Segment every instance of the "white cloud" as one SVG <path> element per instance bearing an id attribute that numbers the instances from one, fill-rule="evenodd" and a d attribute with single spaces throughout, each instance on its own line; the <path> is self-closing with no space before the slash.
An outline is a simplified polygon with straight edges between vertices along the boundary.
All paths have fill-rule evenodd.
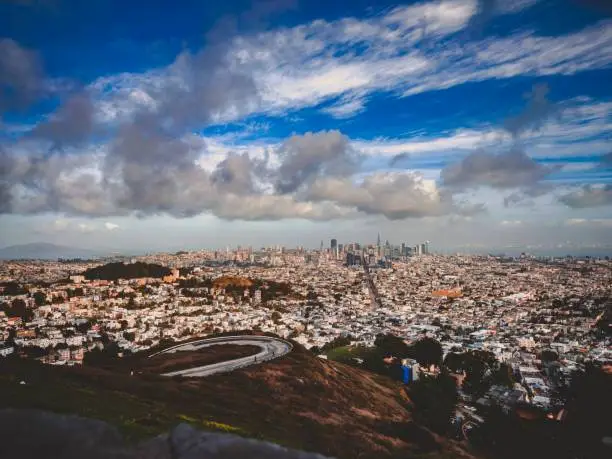
<path id="1" fill-rule="evenodd" d="M 509 135 L 505 132 L 501 130 L 487 129 L 480 130 L 468 129 L 459 129 L 447 135 L 424 137 L 413 136 L 410 140 L 382 139 L 367 141 L 355 141 L 354 146 L 368 155 L 377 156 L 394 156 L 401 153 L 417 154 L 431 154 L 429 153 L 457 150 L 461 150 L 470 151 L 477 148 L 499 143 L 500 140 L 509 139 Z"/>
<path id="2" fill-rule="evenodd" d="M 592 226 L 597 227 L 612 228 L 612 218 L 585 219 L 583 218 L 572 218 L 565 221 L 565 225 L 570 226 Z"/>
<path id="3" fill-rule="evenodd" d="M 573 74 L 585 70 L 609 67 L 612 60 L 612 21 L 604 21 L 576 32 L 560 36 L 539 36 L 531 31 L 520 31 L 508 36 L 469 41 L 470 35 L 458 35 L 479 12 L 477 0 L 442 0 L 399 7 L 377 15 L 361 18 L 343 18 L 333 21 L 318 20 L 288 28 L 280 28 L 255 35 L 235 38 L 228 52 L 231 67 L 252 75 L 259 93 L 258 102 L 226 107 L 226 112 L 212 113 L 212 122 L 223 123 L 254 112 L 282 114 L 295 109 L 312 106 L 340 98 L 334 105 L 321 109 L 336 118 L 348 117 L 363 111 L 363 99 L 375 91 L 384 91 L 406 96 L 450 87 L 469 82 L 529 75 Z M 150 95 L 162 92 L 165 86 L 180 84 L 174 65 L 140 74 L 125 73 L 99 79 L 89 87 L 100 95 L 99 118 L 108 121 L 127 119 L 136 109 L 144 107 L 155 109 L 157 103 Z M 491 14 L 513 14 L 534 4 L 536 0 L 524 0 L 516 2 L 499 2 Z"/>
<path id="4" fill-rule="evenodd" d="M 56 219 L 53 223 L 51 229 L 54 231 L 63 231 L 69 228 L 70 224 L 71 223 L 67 220 L 63 219 Z"/>
<path id="5" fill-rule="evenodd" d="M 333 22 L 317 21 L 289 29 L 282 29 L 261 34 L 253 39 L 240 38 L 236 40 L 233 54 L 243 65 L 251 68 L 261 92 L 263 111 L 278 112 L 314 105 L 340 96 L 349 101 L 376 91 L 391 91 L 406 96 L 447 88 L 469 82 L 506 78 L 523 75 L 573 74 L 585 70 L 609 67 L 612 60 L 612 21 L 604 21 L 576 32 L 560 36 L 538 36 L 533 31 L 519 32 L 504 38 L 496 37 L 475 41 L 459 40 L 452 35 L 465 27 L 476 10 L 474 1 L 454 1 L 450 2 L 433 2 L 398 8 L 384 15 L 360 20 L 344 19 Z M 334 106 L 325 111 L 335 116 Z M 338 112 L 343 116 L 348 116 L 349 110 Z M 534 2 L 524 2 L 523 8 Z M 506 13 L 519 11 L 509 8 Z"/>
<path id="6" fill-rule="evenodd" d="M 342 119 L 351 117 L 365 110 L 365 99 L 357 97 L 356 98 L 342 99 L 337 103 L 329 107 L 324 108 L 322 111 L 329 114 L 335 118 Z"/>
<path id="7" fill-rule="evenodd" d="M 495 6 L 497 14 L 507 14 L 516 13 L 528 8 L 536 4 L 540 0 L 513 0 L 509 1 L 500 1 L 496 2 Z"/>
<path id="8" fill-rule="evenodd" d="M 110 222 L 106 222 L 105 221 L 104 226 L 107 230 L 112 231 L 117 229 L 121 227 L 117 224 Z"/>
<path id="9" fill-rule="evenodd" d="M 77 228 L 80 232 L 85 233 L 89 233 L 94 231 L 95 230 L 91 225 L 84 223 L 79 223 L 77 226 Z"/>

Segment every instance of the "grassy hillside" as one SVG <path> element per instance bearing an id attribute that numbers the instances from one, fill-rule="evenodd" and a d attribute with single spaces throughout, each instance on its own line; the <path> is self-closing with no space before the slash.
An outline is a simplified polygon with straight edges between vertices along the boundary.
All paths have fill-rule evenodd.
<path id="1" fill-rule="evenodd" d="M 138 439 L 165 431 L 180 422 L 189 422 L 203 429 L 227 431 L 246 436 L 269 440 L 292 447 L 342 458 L 468 457 L 458 446 L 429 432 L 411 421 L 410 403 L 400 385 L 390 380 L 339 363 L 320 360 L 296 344 L 294 351 L 281 359 L 235 372 L 201 379 L 172 379 L 149 375 L 130 376 L 129 370 L 123 364 L 114 368 L 65 368 L 45 366 L 23 360 L 6 360 L 0 363 L 0 406 L 43 409 L 103 419 L 119 427 L 129 438 Z"/>
<path id="2" fill-rule="evenodd" d="M 213 286 L 216 288 L 225 288 L 229 286 L 239 287 L 243 287 L 247 288 L 252 286 L 253 282 L 247 278 L 232 276 L 222 276 L 213 280 Z"/>

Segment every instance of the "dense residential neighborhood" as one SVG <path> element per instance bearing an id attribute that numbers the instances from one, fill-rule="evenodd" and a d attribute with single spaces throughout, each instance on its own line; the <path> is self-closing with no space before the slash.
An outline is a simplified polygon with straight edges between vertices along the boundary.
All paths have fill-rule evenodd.
<path id="1" fill-rule="evenodd" d="M 511 369 L 513 386 L 491 385 L 485 392 L 466 397 L 460 411 L 471 419 L 478 419 L 471 405 L 484 406 L 493 403 L 509 407 L 524 402 L 558 414 L 559 397 L 572 372 L 590 361 L 603 365 L 612 363 L 608 321 L 612 290 L 612 262 L 604 259 L 539 259 L 526 255 L 514 258 L 498 256 L 430 255 L 424 247 L 410 257 L 378 246 L 352 246 L 314 251 L 276 247 L 255 252 L 251 249 L 158 254 L 130 259 L 35 261 L 6 261 L 1 264 L 0 356 L 16 354 L 54 365 L 82 365 L 90 353 L 109 353 L 119 357 L 159 345 L 214 333 L 242 330 L 256 330 L 290 338 L 327 358 L 325 350 L 340 339 L 359 349 L 371 348 L 380 335 L 394 335 L 410 345 L 427 336 L 441 343 L 444 358 L 483 351 Z M 153 277 L 133 277 L 143 273 L 156 272 Z M 420 372 L 437 371 L 422 366 Z"/>

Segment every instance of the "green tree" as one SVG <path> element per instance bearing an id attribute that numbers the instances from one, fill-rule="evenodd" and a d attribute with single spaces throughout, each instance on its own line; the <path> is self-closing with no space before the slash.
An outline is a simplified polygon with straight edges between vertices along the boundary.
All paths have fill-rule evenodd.
<path id="1" fill-rule="evenodd" d="M 450 371 L 456 373 L 460 373 L 463 369 L 463 354 L 453 352 L 449 352 L 444 359 L 443 365 Z"/>
<path id="2" fill-rule="evenodd" d="M 515 380 L 512 368 L 510 365 L 504 362 L 499 365 L 498 369 L 494 372 L 493 377 L 493 383 L 499 385 L 510 387 L 510 388 L 514 386 Z"/>
<path id="3" fill-rule="evenodd" d="M 540 358 L 542 362 L 552 362 L 558 360 L 558 355 L 555 351 L 551 350 L 543 350 L 540 355 Z"/>
<path id="4" fill-rule="evenodd" d="M 36 291 L 33 295 L 34 300 L 37 306 L 41 306 L 45 305 L 47 301 L 46 296 L 42 291 Z"/>
<path id="5" fill-rule="evenodd" d="M 33 311 L 29 308 L 27 306 L 24 300 L 20 298 L 15 298 L 10 304 L 5 302 L 0 306 L 0 310 L 4 311 L 8 317 L 17 317 L 21 318 L 23 322 L 28 322 L 32 320 L 34 316 Z"/>
<path id="6" fill-rule="evenodd" d="M 437 340 L 427 337 L 417 341 L 412 347 L 413 356 L 422 366 L 439 365 L 442 363 L 443 352 L 440 344 Z"/>
<path id="7" fill-rule="evenodd" d="M 381 334 L 376 337 L 375 341 L 375 345 L 383 354 L 388 355 L 394 356 L 400 358 L 406 357 L 411 355 L 409 346 L 400 338 L 390 334 Z"/>
<path id="8" fill-rule="evenodd" d="M 135 333 L 133 332 L 124 331 L 123 333 L 123 337 L 127 340 L 130 341 L 134 341 L 135 339 Z"/>
<path id="9" fill-rule="evenodd" d="M 408 389 L 409 395 L 415 406 L 415 418 L 433 430 L 439 433 L 445 433 L 448 431 L 455 409 L 458 398 L 455 379 L 446 372 L 443 371 L 438 377 L 424 377 L 411 384 Z"/>
<path id="10" fill-rule="evenodd" d="M 463 368 L 466 373 L 466 377 L 463 382 L 463 390 L 467 393 L 477 397 L 482 396 L 490 388 L 493 383 L 493 374 L 497 371 L 499 364 L 493 353 L 488 351 L 474 350 L 462 354 L 463 362 Z"/>
<path id="11" fill-rule="evenodd" d="M 324 353 L 336 348 L 345 346 L 350 345 L 351 341 L 352 341 L 352 337 L 349 335 L 350 336 L 340 337 L 335 338 L 330 342 L 326 343 L 321 349 L 321 352 Z"/>
<path id="12" fill-rule="evenodd" d="M 115 342 L 109 341 L 103 346 L 105 347 L 101 350 L 97 347 L 90 351 L 85 354 L 83 363 L 84 365 L 97 366 L 105 366 L 112 365 L 118 357 L 119 347 Z M 102 336 L 104 337 L 104 333 Z"/>
<path id="13" fill-rule="evenodd" d="M 4 283 L 0 283 L 0 286 L 4 286 L 3 295 L 8 296 L 22 295 L 28 293 L 28 289 L 24 286 L 16 282 L 6 282 Z"/>

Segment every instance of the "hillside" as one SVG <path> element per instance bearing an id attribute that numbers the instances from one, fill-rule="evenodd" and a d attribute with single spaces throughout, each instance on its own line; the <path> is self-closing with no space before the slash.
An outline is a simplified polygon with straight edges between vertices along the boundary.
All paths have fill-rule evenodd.
<path id="1" fill-rule="evenodd" d="M 232 276 L 222 276 L 217 278 L 213 282 L 213 286 L 216 288 L 225 288 L 229 286 L 239 287 L 243 287 L 247 288 L 252 286 L 253 282 L 247 278 Z"/>
<path id="2" fill-rule="evenodd" d="M 293 352 L 281 359 L 235 372 L 202 379 L 171 379 L 148 375 L 131 376 L 123 364 L 112 368 L 58 368 L 17 360 L 5 361 L 0 364 L 0 406 L 17 408 L 36 408 L 85 416 L 105 420 L 118 427 L 128 438 L 143 439 L 168 430 L 178 423 L 186 421 L 205 430 L 219 430 L 271 441 L 287 446 L 343 459 L 357 458 L 444 457 L 469 457 L 457 445 L 432 433 L 411 420 L 410 403 L 401 386 L 385 378 L 338 363 L 320 360 L 296 344 Z"/>
<path id="3" fill-rule="evenodd" d="M 140 262 L 130 263 L 115 262 L 106 264 L 85 270 L 83 274 L 87 280 L 108 280 L 127 279 L 151 277 L 152 278 L 161 278 L 171 273 L 170 269 L 161 265 Z"/>

